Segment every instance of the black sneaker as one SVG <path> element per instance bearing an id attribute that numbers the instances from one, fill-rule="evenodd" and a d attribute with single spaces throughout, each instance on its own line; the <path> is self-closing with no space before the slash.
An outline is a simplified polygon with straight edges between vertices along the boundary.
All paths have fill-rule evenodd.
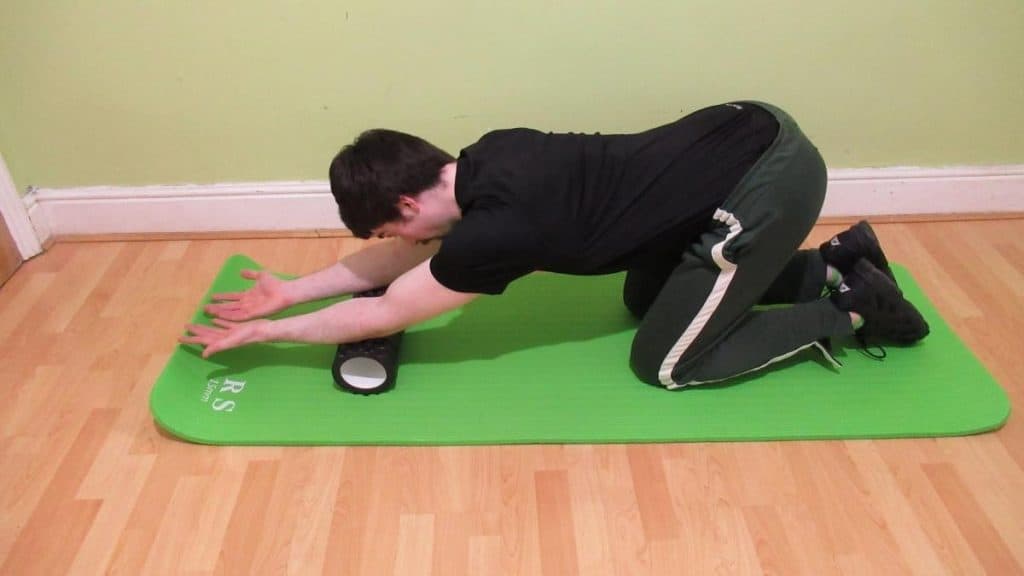
<path id="1" fill-rule="evenodd" d="M 865 345 L 870 341 L 889 341 L 901 344 L 909 344 L 919 341 L 929 334 L 929 326 L 916 307 L 904 297 L 902 292 L 894 282 L 877 268 L 866 258 L 861 258 L 853 265 L 852 270 L 845 274 L 843 282 L 833 293 L 831 299 L 842 311 L 858 313 L 864 320 L 864 324 L 857 332 L 857 336 Z"/>
<path id="2" fill-rule="evenodd" d="M 873 230 L 867 221 L 862 220 L 847 230 L 833 237 L 828 241 L 820 245 L 819 249 L 825 262 L 838 269 L 844 276 L 852 270 L 857 261 L 861 258 L 865 258 L 895 283 L 896 281 L 887 259 Z"/>

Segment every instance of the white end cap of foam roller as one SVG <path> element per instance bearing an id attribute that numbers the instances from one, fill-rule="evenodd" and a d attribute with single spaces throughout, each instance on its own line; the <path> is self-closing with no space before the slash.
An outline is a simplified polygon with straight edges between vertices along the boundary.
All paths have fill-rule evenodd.
<path id="1" fill-rule="evenodd" d="M 363 357 L 352 357 L 341 364 L 339 371 L 341 376 L 347 384 L 355 388 L 363 390 L 371 390 L 380 386 L 387 380 L 387 371 L 381 363 L 371 358 Z"/>

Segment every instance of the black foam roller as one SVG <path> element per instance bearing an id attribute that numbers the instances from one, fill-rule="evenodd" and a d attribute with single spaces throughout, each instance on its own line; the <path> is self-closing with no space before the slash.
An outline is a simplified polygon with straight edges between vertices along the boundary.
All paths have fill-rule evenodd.
<path id="1" fill-rule="evenodd" d="M 387 337 L 342 344 L 338 346 L 332 370 L 335 381 L 343 390 L 362 395 L 376 394 L 390 390 L 395 386 L 399 363 L 399 355 L 402 331 Z M 356 293 L 352 297 L 378 297 L 386 291 L 386 287 Z"/>

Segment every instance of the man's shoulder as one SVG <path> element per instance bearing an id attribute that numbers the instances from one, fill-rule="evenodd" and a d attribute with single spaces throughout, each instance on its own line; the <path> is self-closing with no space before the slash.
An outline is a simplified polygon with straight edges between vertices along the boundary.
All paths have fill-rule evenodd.
<path id="1" fill-rule="evenodd" d="M 512 257 L 517 258 L 529 257 L 533 258 L 543 253 L 543 246 L 540 237 L 525 213 L 516 206 L 506 205 L 495 205 L 480 209 L 467 211 L 459 222 L 454 225 L 442 242 L 439 251 L 446 254 L 477 255 L 487 259 Z"/>
<path id="2" fill-rule="evenodd" d="M 484 134 L 472 147 L 478 148 L 504 146 L 535 140 L 540 137 L 543 137 L 545 133 L 535 129 L 520 127 L 514 128 L 505 128 L 492 130 Z"/>
<path id="3" fill-rule="evenodd" d="M 510 128 L 488 132 L 475 143 L 462 151 L 459 160 L 459 176 L 456 183 L 456 193 L 460 206 L 464 210 L 484 208 L 491 210 L 521 203 L 526 193 L 534 186 L 538 167 L 543 160 L 543 133 L 529 128 Z"/>
<path id="4" fill-rule="evenodd" d="M 455 291 L 494 294 L 501 293 L 509 282 L 538 268 L 544 253 L 543 247 L 528 220 L 524 219 L 519 211 L 509 206 L 497 209 L 478 210 L 467 212 L 442 241 L 440 248 L 431 261 L 431 271 L 438 282 Z"/>

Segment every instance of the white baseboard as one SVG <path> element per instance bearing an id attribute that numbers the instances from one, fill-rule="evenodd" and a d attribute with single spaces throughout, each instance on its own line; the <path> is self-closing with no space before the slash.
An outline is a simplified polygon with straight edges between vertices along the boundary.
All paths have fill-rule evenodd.
<path id="1" fill-rule="evenodd" d="M 51 236 L 133 233 L 161 233 L 325 230 L 344 230 L 326 181 L 306 181 L 302 182 L 269 182 L 129 187 L 93 187 L 33 190 L 24 199 L 35 228 L 45 238 Z M 1024 165 L 985 167 L 841 169 L 829 171 L 829 189 L 822 216 L 833 217 L 933 215 L 939 214 L 1024 213 Z"/>
<path id="2" fill-rule="evenodd" d="M 821 215 L 832 217 L 865 216 L 901 216 L 949 214 L 1024 213 L 1024 164 L 983 167 L 915 168 L 911 167 L 848 169 L 829 170 L 828 195 Z"/>
<path id="3" fill-rule="evenodd" d="M 230 232 L 239 231 L 345 230 L 327 182 L 268 182 L 126 187 L 108 187 L 104 186 L 56 189 L 36 188 L 25 197 L 33 223 L 54 237 L 67 236 L 130 233 Z"/>

